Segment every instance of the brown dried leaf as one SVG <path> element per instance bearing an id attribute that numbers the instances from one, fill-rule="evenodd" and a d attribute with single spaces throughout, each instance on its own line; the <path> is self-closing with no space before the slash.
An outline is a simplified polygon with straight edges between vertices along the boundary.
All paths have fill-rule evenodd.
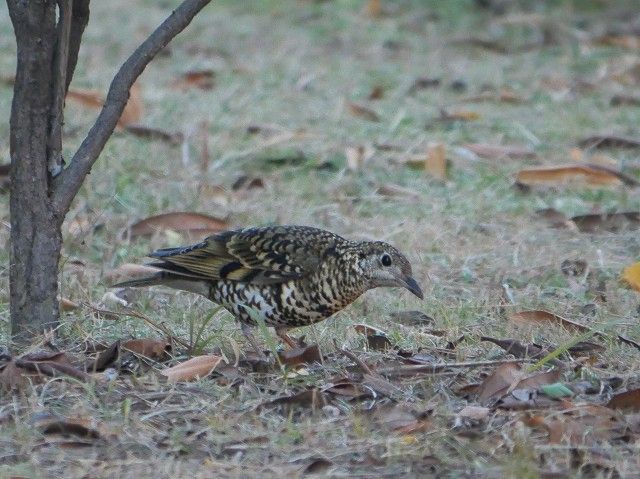
<path id="1" fill-rule="evenodd" d="M 626 282 L 630 287 L 636 291 L 640 292 L 640 262 L 637 262 L 624 269 L 622 276 L 622 280 Z"/>
<path id="2" fill-rule="evenodd" d="M 381 85 L 377 85 L 372 88 L 372 89 L 368 96 L 369 101 L 370 100 L 376 100 L 380 99 L 384 97 L 385 89 Z"/>
<path id="3" fill-rule="evenodd" d="M 609 134 L 599 134 L 590 136 L 583 139 L 578 142 L 578 145 L 583 148 L 640 148 L 640 139 Z"/>
<path id="4" fill-rule="evenodd" d="M 612 97 L 610 101 L 610 106 L 640 106 L 640 97 L 628 95 L 623 95 L 617 94 Z"/>
<path id="5" fill-rule="evenodd" d="M 359 383 L 346 379 L 344 380 L 340 380 L 324 388 L 322 392 L 327 392 L 339 396 L 345 397 L 354 400 L 374 397 L 370 389 L 366 388 L 360 383 Z"/>
<path id="6" fill-rule="evenodd" d="M 182 133 L 176 132 L 171 132 L 157 128 L 140 125 L 128 124 L 125 127 L 125 131 L 135 136 L 146 139 L 153 140 L 159 140 L 173 145 L 177 145 L 181 143 L 183 139 Z"/>
<path id="7" fill-rule="evenodd" d="M 544 323 L 552 322 L 561 325 L 567 329 L 574 331 L 583 332 L 592 331 L 588 327 L 572 321 L 550 312 L 542 310 L 529 310 L 509 314 L 507 317 L 510 321 L 521 324 Z"/>
<path id="8" fill-rule="evenodd" d="M 474 121 L 479 119 L 481 115 L 477 112 L 468 110 L 458 110 L 448 111 L 441 108 L 439 120 L 444 121 Z"/>
<path id="9" fill-rule="evenodd" d="M 563 165 L 525 169 L 518 172 L 516 179 L 517 184 L 528 186 L 559 186 L 571 184 L 587 185 L 592 186 L 618 186 L 624 183 L 619 173 L 604 167 L 593 165 L 586 164 L 582 165 Z"/>
<path id="10" fill-rule="evenodd" d="M 351 115 L 370 121 L 379 123 L 380 119 L 377 113 L 371 109 L 363 105 L 352 102 L 347 102 L 346 104 L 347 108 Z"/>
<path id="11" fill-rule="evenodd" d="M 376 193 L 382 196 L 389 197 L 402 197 L 406 198 L 410 200 L 418 200 L 420 197 L 419 193 L 415 192 L 415 191 L 408 188 L 393 184 L 389 183 L 385 183 L 378 186 Z"/>
<path id="12" fill-rule="evenodd" d="M 423 432 L 429 428 L 430 422 L 426 417 L 416 414 L 403 404 L 396 404 L 396 405 L 381 408 L 375 411 L 374 416 L 379 423 L 386 429 L 400 435 L 405 435 Z"/>
<path id="13" fill-rule="evenodd" d="M 171 350 L 171 345 L 170 341 L 164 340 L 157 340 L 144 338 L 142 339 L 137 339 L 124 341 L 121 345 L 122 349 L 124 349 L 151 359 L 160 360 L 167 358 L 168 354 Z"/>
<path id="14" fill-rule="evenodd" d="M 634 230 L 640 228 L 640 212 L 621 212 L 617 213 L 590 214 L 574 216 L 570 219 L 576 226 L 579 231 L 588 233 L 607 232 L 617 232 Z"/>
<path id="15" fill-rule="evenodd" d="M 60 310 L 63 312 L 67 312 L 75 310 L 79 308 L 80 307 L 78 304 L 71 300 L 67 298 L 61 298 L 59 302 L 60 306 Z"/>
<path id="16" fill-rule="evenodd" d="M 215 71 L 208 69 L 204 69 L 202 70 L 194 70 L 186 72 L 182 76 L 171 83 L 171 88 L 179 90 L 186 90 L 192 88 L 197 88 L 203 90 L 211 90 L 215 85 Z"/>
<path id="17" fill-rule="evenodd" d="M 565 402 L 563 414 L 556 414 L 551 417 L 535 416 L 526 418 L 522 421 L 530 427 L 541 427 L 547 430 L 549 443 L 554 444 L 568 444 L 573 446 L 582 445 L 594 445 L 602 441 L 609 441 L 623 438 L 628 435 L 628 427 L 623 416 L 607 407 L 595 405 L 586 405 L 574 406 L 570 403 Z"/>
<path id="18" fill-rule="evenodd" d="M 468 405 L 458 412 L 457 417 L 470 419 L 478 421 L 486 419 L 489 415 L 492 409 L 485 407 Z"/>
<path id="19" fill-rule="evenodd" d="M 284 396 L 260 405 L 259 408 L 271 406 L 284 406 L 285 410 L 287 410 L 292 406 L 297 406 L 307 408 L 314 410 L 320 409 L 328 404 L 328 400 L 323 392 L 314 388 L 311 388 L 292 395 Z"/>
<path id="20" fill-rule="evenodd" d="M 97 439 L 101 438 L 98 424 L 96 420 L 92 418 L 63 418 L 47 417 L 36 422 L 36 426 L 42 434 L 48 435 L 57 434 L 67 436 L 71 435 L 89 439 Z"/>
<path id="21" fill-rule="evenodd" d="M 368 16 L 373 17 L 380 17 L 382 14 L 382 0 L 368 0 L 367 4 L 366 5 L 366 12 Z"/>
<path id="22" fill-rule="evenodd" d="M 188 381 L 196 380 L 204 378 L 213 372 L 216 367 L 223 359 L 221 356 L 213 355 L 205 355 L 195 357 L 169 368 L 160 371 L 161 374 L 167 377 L 169 382 Z"/>
<path id="23" fill-rule="evenodd" d="M 632 50 L 640 50 L 640 36 L 632 34 L 608 34 L 596 38 L 595 42 L 602 45 L 619 47 Z"/>
<path id="24" fill-rule="evenodd" d="M 488 144 L 474 143 L 472 144 L 465 144 L 464 147 L 482 158 L 493 159 L 530 159 L 535 158 L 536 154 L 534 151 L 527 147 L 512 145 L 494 145 Z"/>
<path id="25" fill-rule="evenodd" d="M 536 389 L 543 385 L 552 384 L 558 381 L 562 373 L 561 369 L 556 369 L 541 373 L 534 374 L 527 377 L 523 377 L 525 373 L 519 365 L 512 363 L 506 363 L 501 365 L 483 381 L 478 391 L 480 403 L 486 405 L 493 403 L 508 393 L 509 391 L 519 389 Z"/>
<path id="26" fill-rule="evenodd" d="M 427 146 L 427 151 L 425 165 L 425 172 L 437 179 L 442 180 L 446 180 L 447 176 L 447 163 L 445 147 L 443 143 L 432 143 Z"/>
<path id="27" fill-rule="evenodd" d="M 300 347 L 282 351 L 281 350 L 278 354 L 280 362 L 286 365 L 291 366 L 302 364 L 322 363 L 322 358 L 317 344 L 313 344 L 305 347 Z"/>
<path id="28" fill-rule="evenodd" d="M 164 231 L 169 230 L 177 232 L 185 233 L 191 236 L 205 236 L 228 229 L 228 224 L 225 219 L 217 218 L 204 214 L 188 212 L 177 212 L 173 213 L 168 213 L 150 217 L 135 223 L 129 229 L 129 233 L 132 239 L 141 236 L 150 236 L 160 231 Z"/>
<path id="29" fill-rule="evenodd" d="M 538 210 L 537 209 L 536 214 L 545 220 L 551 227 L 556 228 L 568 229 L 573 231 L 577 231 L 577 226 L 567 216 L 553 208 L 548 208 L 544 209 Z"/>
<path id="30" fill-rule="evenodd" d="M 144 278 L 157 273 L 159 269 L 149 266 L 132 263 L 125 263 L 115 268 L 104 273 L 104 280 L 110 284 L 119 282 L 125 280 L 130 280 Z"/>
<path id="31" fill-rule="evenodd" d="M 129 99 L 118 121 L 117 126 L 122 128 L 130 124 L 139 122 L 143 117 L 144 109 L 140 84 L 137 82 L 131 86 Z M 104 103 L 104 99 L 101 93 L 95 90 L 69 89 L 66 98 L 73 100 L 85 107 L 89 108 L 98 109 L 102 108 Z"/>
<path id="32" fill-rule="evenodd" d="M 345 154 L 347 165 L 347 169 L 351 171 L 356 171 L 360 169 L 368 158 L 366 149 L 363 145 L 359 145 L 354 147 L 350 146 L 345 148 Z"/>
<path id="33" fill-rule="evenodd" d="M 387 335 L 383 330 L 364 324 L 357 324 L 353 326 L 357 332 L 366 336 L 368 347 L 371 350 L 384 350 L 391 349 L 392 345 Z"/>
<path id="34" fill-rule="evenodd" d="M 29 380 L 38 382 L 48 377 L 69 376 L 82 381 L 90 381 L 90 376 L 75 367 L 68 355 L 64 352 L 46 352 L 43 351 L 26 354 L 18 358 L 13 358 L 7 357 L 8 361 L 4 366 L 0 372 L 0 385 L 6 389 L 19 389 L 27 384 Z"/>
<path id="35" fill-rule="evenodd" d="M 640 388 L 636 389 L 630 390 L 621 393 L 615 394 L 609 401 L 606 406 L 612 409 L 624 409 L 631 410 L 640 411 Z"/>

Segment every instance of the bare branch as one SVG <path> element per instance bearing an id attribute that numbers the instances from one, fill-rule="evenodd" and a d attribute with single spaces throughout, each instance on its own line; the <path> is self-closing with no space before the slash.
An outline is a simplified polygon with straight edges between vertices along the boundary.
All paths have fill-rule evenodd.
<path id="1" fill-rule="evenodd" d="M 72 158 L 70 166 L 54 179 L 52 199 L 55 210 L 58 214 L 65 214 L 81 186 L 84 179 L 106 144 L 116 125 L 129 98 L 129 90 L 135 81 L 158 52 L 163 48 L 180 32 L 187 26 L 198 12 L 212 0 L 185 0 L 135 51 L 126 61 L 115 76 L 112 82 L 104 105 L 100 114 L 83 142 Z"/>
<path id="2" fill-rule="evenodd" d="M 52 104 L 49 125 L 49 133 L 47 141 L 47 154 L 48 170 L 51 177 L 55 177 L 61 172 L 63 164 L 62 153 L 62 133 L 64 102 L 66 94 L 66 82 L 69 47 L 69 38 L 72 20 L 72 10 L 73 0 L 58 0 L 59 17 L 56 35 L 57 39 L 53 65 L 53 77 Z"/>
<path id="3" fill-rule="evenodd" d="M 68 59 L 66 77 L 66 86 L 65 91 L 67 91 L 72 80 L 77 62 L 82 36 L 85 28 L 89 20 L 89 0 L 73 0 L 71 27 L 69 38 Z"/>

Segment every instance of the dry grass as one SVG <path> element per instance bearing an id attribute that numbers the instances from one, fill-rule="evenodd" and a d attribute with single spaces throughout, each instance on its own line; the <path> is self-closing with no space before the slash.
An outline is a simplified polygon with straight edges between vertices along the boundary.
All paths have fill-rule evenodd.
<path id="1" fill-rule="evenodd" d="M 300 331 L 329 355 L 323 366 L 308 367 L 309 375 L 289 378 L 282 372 L 252 373 L 238 381 L 209 380 L 170 387 L 149 374 L 122 376 L 112 385 L 86 385 L 54 380 L 0 400 L 0 476 L 53 477 L 243 477 L 297 475 L 320 456 L 333 462 L 324 472 L 339 476 L 539 477 L 543 474 L 576 472 L 576 454 L 608 462 L 624 478 L 640 468 L 633 444 L 603 443 L 593 448 L 549 447 L 542 433 L 523 425 L 517 412 L 494 415 L 489 422 L 453 428 L 455 415 L 468 401 L 453 393 L 462 384 L 481 380 L 483 369 L 400 380 L 394 401 L 415 412 L 432 411 L 425 432 L 394 434 L 374 413 L 394 400 L 335 401 L 327 408 L 255 409 L 269 400 L 314 386 L 352 369 L 347 359 L 334 352 L 333 338 L 373 366 L 391 361 L 385 353 L 368 351 L 351 324 L 362 321 L 386 330 L 394 343 L 407 350 L 439 348 L 465 334 L 450 361 L 504 358 L 502 350 L 478 339 L 481 335 L 562 344 L 575 335 L 555 328 L 516 328 L 504 319 L 502 283 L 510 284 L 515 302 L 506 309 L 546 309 L 589 325 L 639 338 L 638 295 L 619 284 L 620 270 L 636 260 L 640 245 L 636 232 L 585 234 L 550 228 L 536 218 L 535 210 L 552 206 L 570 216 L 594 211 L 640 210 L 638 190 L 564 188 L 522 193 L 513 188 L 513 176 L 524 164 L 568 162 L 568 152 L 580 138 L 601 131 L 637 135 L 640 108 L 608 106 L 613 93 L 639 94 L 638 87 L 611 80 L 611 75 L 638 61 L 637 52 L 596 45 L 584 39 L 627 24 L 624 1 L 607 11 L 598 1 L 578 7 L 567 1 L 537 7 L 553 33 L 554 43 L 505 55 L 452 41 L 470 34 L 496 38 L 515 49 L 540 37 L 541 24 L 498 28 L 495 17 L 468 1 L 429 2 L 411 1 L 383 2 L 388 13 L 378 19 L 366 16 L 359 1 L 311 2 L 214 2 L 141 77 L 147 125 L 191 135 L 182 148 L 117 133 L 107 145 L 66 221 L 62 295 L 76 301 L 97 304 L 108 289 L 101 276 L 121 263 L 139 260 L 148 250 L 183 241 L 171 234 L 129 243 L 120 235 L 133 220 L 168 211 L 198 211 L 230 218 L 231 225 L 293 223 L 317 225 L 347 236 L 386 239 L 408 253 L 428 299 L 421 303 L 397 290 L 371 292 L 334 318 Z M 74 85 L 105 90 L 118 64 L 168 12 L 173 2 L 95 3 Z M 209 321 L 204 341 L 233 357 L 235 347 L 246 348 L 241 334 L 227 313 L 210 314 L 212 304 L 186 294 L 158 290 L 135 292 L 134 306 L 187 340 L 190 327 Z M 139 319 L 104 319 L 85 309 L 66 315 L 58 336 L 61 345 L 70 347 L 86 340 L 158 336 Z M 101 423 L 101 439 L 87 448 L 57 446 L 34 428 L 42 414 L 91 417 Z M 637 383 L 638 351 L 611 341 L 594 363 L 566 376 L 567 381 L 618 376 L 627 384 Z M 432 140 L 445 143 L 452 168 L 445 184 L 398 164 L 398 160 L 423 153 Z M 457 148 L 471 142 L 527 145 L 539 154 L 536 160 L 471 160 Z M 584 259 L 605 283 L 607 302 L 596 302 L 584 285 L 564 277 L 559 266 L 567 259 Z M 96 113 L 69 103 L 65 124 L 68 153 L 81 141 Z M 390 312 L 417 308 L 436 319 L 434 328 L 447 330 L 443 338 L 391 321 Z M 177 91 L 169 85 L 184 71 L 207 68 L 216 72 L 214 89 Z M 0 314 L 3 338 L 8 330 L 8 230 L 1 227 Z M 0 75 L 12 75 L 15 49 L 7 13 L 0 12 Z M 527 101 L 517 105 L 500 102 L 459 103 L 486 89 L 510 88 Z M 344 148 L 359 145 L 373 148 L 372 158 L 357 173 L 345 170 Z M 471 110 L 481 115 L 475 122 L 439 122 L 440 108 Z M 626 172 L 637 177 L 639 166 L 635 150 L 608 151 Z M 230 187 L 241 174 L 263 178 L 266 188 L 235 192 Z M 349 114 L 349 100 L 370 106 L 382 120 L 375 123 Z M 207 121 L 210 167 L 201 172 L 199 127 Z M 381 184 L 398 184 L 417 195 L 386 197 L 375 192 Z M 440 78 L 440 86 L 409 93 L 416 77 Z M 0 114 L 9 118 L 11 89 L 0 85 Z M 9 158 L 8 122 L 0 123 L 0 156 Z M 229 192 L 223 197 L 198 190 L 201 184 L 222 185 Z M 366 98 L 375 86 L 384 87 L 384 98 L 373 102 Z M 274 165 L 272 159 L 294 159 L 304 153 L 295 164 Z M 2 202 L 0 214 L 8 222 L 8 202 Z M 250 124 L 262 127 L 258 135 L 246 132 Z M 465 93 L 451 87 L 454 81 L 465 83 Z M 612 469 L 592 473 L 606 478 Z M 393 144 L 392 152 L 374 145 Z"/>

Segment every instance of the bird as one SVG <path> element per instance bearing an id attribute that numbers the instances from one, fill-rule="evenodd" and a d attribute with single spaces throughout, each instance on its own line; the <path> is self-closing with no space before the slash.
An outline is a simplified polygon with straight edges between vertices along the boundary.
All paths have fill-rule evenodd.
<path id="1" fill-rule="evenodd" d="M 272 225 L 223 231 L 209 236 L 202 241 L 188 246 L 159 249 L 147 255 L 155 261 L 145 264 L 158 270 L 143 277 L 118 283 L 112 287 L 143 287 L 160 285 L 199 294 L 227 309 L 240 324 L 243 333 L 253 348 L 261 353 L 251 330 L 260 322 L 274 329 L 278 337 L 293 349 L 299 345 L 286 334 L 288 329 L 312 324 L 323 320 L 346 307 L 367 291 L 379 287 L 403 287 L 421 299 L 425 298 L 422 291 L 412 274 L 412 267 L 406 257 L 390 244 L 380 241 L 351 241 L 331 232 L 310 226 L 288 225 Z"/>

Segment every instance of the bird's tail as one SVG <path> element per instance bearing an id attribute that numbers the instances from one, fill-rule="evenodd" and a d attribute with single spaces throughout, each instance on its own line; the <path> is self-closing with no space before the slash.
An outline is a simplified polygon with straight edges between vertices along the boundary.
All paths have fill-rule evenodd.
<path id="1" fill-rule="evenodd" d="M 158 272 L 144 277 L 123 281 L 110 286 L 113 288 L 122 287 L 145 287 L 159 285 L 166 286 L 172 288 L 191 292 L 203 295 L 209 297 L 210 285 L 205 281 L 166 271 L 158 271 Z"/>

